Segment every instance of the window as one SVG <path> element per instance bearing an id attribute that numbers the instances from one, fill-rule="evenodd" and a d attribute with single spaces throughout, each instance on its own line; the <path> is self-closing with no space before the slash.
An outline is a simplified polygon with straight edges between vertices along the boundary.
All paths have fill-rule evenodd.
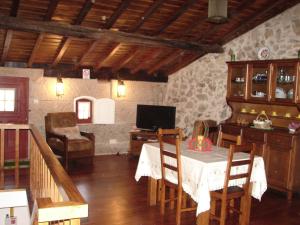
<path id="1" fill-rule="evenodd" d="M 19 77 L 0 76 L 0 123 L 28 123 L 28 96 L 29 78 Z"/>
<path id="2" fill-rule="evenodd" d="M 76 108 L 77 122 L 80 123 L 92 123 L 92 103 L 94 103 L 90 100 L 85 98 L 80 98 L 76 100 Z"/>
<path id="3" fill-rule="evenodd" d="M 14 112 L 15 110 L 15 91 L 17 91 L 13 88 L 0 88 L 0 111 L 3 112 Z"/>

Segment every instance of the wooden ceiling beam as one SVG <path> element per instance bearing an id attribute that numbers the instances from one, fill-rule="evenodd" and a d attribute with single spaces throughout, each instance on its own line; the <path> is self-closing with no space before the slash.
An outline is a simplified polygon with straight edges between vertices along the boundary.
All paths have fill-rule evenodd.
<path id="1" fill-rule="evenodd" d="M 0 28 L 5 29 L 11 29 L 24 31 L 29 32 L 43 32 L 55 34 L 63 36 L 92 39 L 96 40 L 105 39 L 117 42 L 121 42 L 134 43 L 138 45 L 150 46 L 178 48 L 183 50 L 187 50 L 196 52 L 200 52 L 204 51 L 208 53 L 219 53 L 223 52 L 223 48 L 219 44 L 214 44 L 210 45 L 171 39 L 157 37 L 153 37 L 144 35 L 128 33 L 117 31 L 105 30 L 101 30 L 92 28 L 80 27 L 82 26 L 64 24 L 50 21 L 35 21 L 11 17 L 0 15 Z"/>
<path id="2" fill-rule="evenodd" d="M 119 44 L 115 44 L 111 49 L 109 52 L 109 54 L 101 60 L 100 61 L 96 66 L 96 69 L 100 69 L 102 66 L 104 64 L 111 59 L 122 46 L 122 45 L 120 42 Z"/>
<path id="3" fill-rule="evenodd" d="M 10 46 L 13 34 L 13 31 L 11 30 L 7 30 L 5 38 L 3 50 L 1 58 L 1 65 L 3 65 L 6 60 Z"/>
<path id="4" fill-rule="evenodd" d="M 139 29 L 149 17 L 151 17 L 152 14 L 161 6 L 164 1 L 165 0 L 156 0 L 148 9 L 144 14 L 136 25 L 130 32 L 134 33 L 139 30 Z"/>
<path id="5" fill-rule="evenodd" d="M 77 67 L 81 65 L 84 61 L 87 56 L 93 51 L 94 51 L 96 47 L 99 43 L 99 41 L 93 41 L 89 46 L 87 51 L 83 54 L 79 61 L 75 66 Z"/>
<path id="6" fill-rule="evenodd" d="M 10 14 L 10 16 L 15 17 L 17 16 L 17 13 L 19 8 L 20 0 L 13 0 L 11 9 Z"/>
<path id="7" fill-rule="evenodd" d="M 158 31 L 153 34 L 155 36 L 160 34 L 168 27 L 174 22 L 183 14 L 196 2 L 198 1 L 196 0 L 190 0 L 186 1 L 184 5 L 178 10 L 175 13 L 168 21 L 164 23 L 164 24 Z"/>
<path id="8" fill-rule="evenodd" d="M 80 11 L 79 14 L 76 19 L 74 23 L 72 24 L 77 25 L 81 24 L 91 9 L 94 4 L 94 0 L 86 0 L 86 1 Z"/>
<path id="9" fill-rule="evenodd" d="M 40 33 L 42 34 L 39 34 L 34 46 L 34 47 L 32 51 L 29 59 L 27 65 L 28 67 L 32 67 L 33 62 L 37 52 L 41 44 L 44 37 L 44 33 Z"/>
<path id="10" fill-rule="evenodd" d="M 143 62 L 142 62 L 132 70 L 133 75 L 135 73 L 136 73 L 143 68 L 150 62 L 155 58 L 159 56 L 161 53 L 161 49 L 156 49 L 158 50 L 155 50 L 149 55 L 145 57 Z"/>
<path id="11" fill-rule="evenodd" d="M 74 23 L 74 25 L 80 25 L 83 21 L 86 16 L 90 10 L 94 3 L 93 2 L 95 1 L 91 0 L 86 0 L 77 17 Z M 55 58 L 52 65 L 54 66 L 59 63 L 64 54 L 69 46 L 71 42 L 71 38 L 69 37 L 67 38 L 63 38 L 56 56 L 55 57 Z"/>
<path id="12" fill-rule="evenodd" d="M 49 4 L 47 12 L 44 18 L 44 21 L 48 21 L 51 20 L 52 16 L 53 16 L 59 2 L 59 0 L 51 0 Z"/>
<path id="13" fill-rule="evenodd" d="M 246 32 L 251 28 L 256 25 L 258 25 L 255 21 L 259 18 L 265 15 L 276 8 L 276 7 L 281 6 L 279 10 L 283 11 L 289 7 L 291 7 L 286 4 L 285 0 L 277 0 L 277 1 L 270 3 L 268 7 L 264 7 L 264 9 L 255 13 L 255 14 L 250 17 L 249 18 L 249 19 L 245 21 L 239 26 L 228 33 L 224 36 L 222 37 L 221 41 L 222 43 L 226 43 L 228 42 L 237 36 L 242 34 Z"/>
<path id="14" fill-rule="evenodd" d="M 163 60 L 161 60 L 152 67 L 150 68 L 152 69 L 148 70 L 148 73 L 151 74 L 165 65 L 183 56 L 185 52 L 181 50 L 176 50 L 166 56 Z"/>
<path id="15" fill-rule="evenodd" d="M 3 51 L 1 57 L 0 65 L 4 65 L 5 62 L 7 57 L 11 42 L 13 35 L 13 31 L 9 29 L 8 29 L 5 35 L 4 45 L 3 47 Z M 10 16 L 12 17 L 16 17 L 18 12 L 20 1 L 18 0 L 13 0 L 10 12 Z"/>
<path id="16" fill-rule="evenodd" d="M 119 6 L 110 17 L 106 22 L 104 26 L 105 29 L 110 29 L 114 25 L 117 20 L 121 15 L 124 11 L 125 10 L 127 9 L 131 1 L 132 0 L 122 0 Z"/>
<path id="17" fill-rule="evenodd" d="M 108 80 L 121 78 L 123 80 L 143 81 L 154 82 L 167 82 L 169 78 L 162 73 L 157 74 L 156 76 L 152 76 L 146 73 L 142 72 L 141 73 L 135 74 L 130 73 L 130 70 L 122 71 L 119 72 L 121 73 L 114 73 L 111 68 L 103 68 L 103 69 L 95 71 L 96 70 L 91 69 L 91 79 Z M 71 65 L 64 65 L 60 64 L 59 67 L 51 67 L 46 65 L 34 64 L 35 69 L 36 68 L 44 68 L 44 76 L 47 77 L 56 77 L 63 74 L 63 77 L 73 78 L 77 78 L 81 79 L 82 77 L 82 70 L 81 68 L 73 69 L 75 68 Z"/>
<path id="18" fill-rule="evenodd" d="M 30 56 L 28 61 L 27 64 L 28 67 L 32 67 L 32 65 L 36 56 L 36 54 L 38 51 L 43 39 L 45 35 L 45 33 L 40 33 L 36 41 L 33 49 Z M 44 18 L 44 21 L 50 21 L 56 9 L 59 2 L 59 0 L 51 0 L 49 4 L 47 12 Z"/>
<path id="19" fill-rule="evenodd" d="M 59 49 L 53 62 L 52 65 L 53 66 L 57 65 L 63 56 L 70 44 L 72 40 L 71 38 L 66 38 L 64 37 L 61 42 Z"/>
<path id="20" fill-rule="evenodd" d="M 126 64 L 128 63 L 139 54 L 140 54 L 140 49 L 136 47 L 132 48 L 134 49 L 129 50 L 129 53 L 128 53 L 120 60 L 116 66 L 114 66 L 113 71 L 118 71 L 120 68 L 125 67 Z"/>
<path id="21" fill-rule="evenodd" d="M 125 0 L 127 1 L 122 1 L 119 6 L 117 10 L 115 11 L 114 12 L 107 22 L 106 22 L 104 26 L 106 29 L 110 29 L 121 15 L 128 6 L 129 6 L 130 2 L 131 1 Z M 94 50 L 97 45 L 99 41 L 95 40 L 97 41 L 93 41 L 93 42 L 89 47 L 89 48 L 84 54 L 81 58 L 79 62 L 76 66 L 77 67 L 81 65 L 83 61 L 87 56 L 89 54 Z"/>

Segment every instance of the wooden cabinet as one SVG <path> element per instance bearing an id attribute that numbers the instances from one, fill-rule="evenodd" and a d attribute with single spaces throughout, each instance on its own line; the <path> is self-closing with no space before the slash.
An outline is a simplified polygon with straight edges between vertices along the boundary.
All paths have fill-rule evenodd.
<path id="1" fill-rule="evenodd" d="M 227 84 L 227 98 L 229 98 L 235 100 L 242 100 L 245 98 L 246 94 L 246 83 L 248 79 L 247 66 L 247 64 L 235 63 L 230 63 L 228 68 L 229 76 Z"/>
<path id="2" fill-rule="evenodd" d="M 256 144 L 256 155 L 263 156 L 265 159 L 266 151 L 266 135 L 264 131 L 256 129 L 245 127 L 242 132 L 242 141 L 249 144 L 254 143 Z"/>
<path id="3" fill-rule="evenodd" d="M 299 88 L 300 64 L 300 59 L 287 59 L 285 60 L 276 60 L 254 61 L 228 62 L 228 79 L 227 88 L 228 86 L 227 98 L 231 101 L 238 101 L 242 102 L 244 101 L 256 103 L 267 103 L 286 105 L 299 103 L 299 96 L 300 92 Z"/>
<path id="4" fill-rule="evenodd" d="M 295 171 L 294 174 L 292 169 L 295 165 L 295 161 L 293 160 L 296 156 L 293 153 L 297 150 L 293 148 L 293 136 L 288 134 L 280 133 L 269 133 L 267 137 L 267 154 L 266 158 L 267 170 L 267 175 L 269 184 L 271 184 L 273 188 L 280 190 L 287 190 L 289 200 L 291 197 L 294 184 L 292 179 L 295 174 L 300 172 Z"/>
<path id="5" fill-rule="evenodd" d="M 235 62 L 228 62 L 227 102 L 232 109 L 232 116 L 223 124 L 221 129 L 233 134 L 242 133 L 242 142 L 247 143 L 256 143 L 257 147 L 257 155 L 263 156 L 267 175 L 268 186 L 278 190 L 287 192 L 290 200 L 294 191 L 300 191 L 300 132 L 293 134 L 289 133 L 288 126 L 291 122 L 296 122 L 300 123 L 300 98 L 300 59 L 288 59 L 284 60 L 249 61 Z M 272 122 L 272 129 L 268 130 L 257 129 L 252 127 L 253 121 L 263 111 Z"/>
<path id="6" fill-rule="evenodd" d="M 157 142 L 157 136 L 156 132 L 144 131 L 132 131 L 128 134 L 130 134 L 129 153 L 131 155 L 140 155 L 141 150 L 144 143 Z"/>
<path id="7" fill-rule="evenodd" d="M 235 134 L 239 128 L 242 135 L 242 143 L 255 143 L 257 147 L 257 151 L 256 154 L 262 156 L 264 159 L 267 177 L 268 187 L 281 191 L 286 192 L 289 200 L 291 200 L 293 192 L 300 191 L 300 154 L 299 142 L 300 140 L 300 134 L 289 134 L 287 129 L 279 128 L 275 128 L 271 131 L 262 130 L 239 125 L 237 124 L 222 124 L 221 129 L 227 131 L 227 133 Z"/>

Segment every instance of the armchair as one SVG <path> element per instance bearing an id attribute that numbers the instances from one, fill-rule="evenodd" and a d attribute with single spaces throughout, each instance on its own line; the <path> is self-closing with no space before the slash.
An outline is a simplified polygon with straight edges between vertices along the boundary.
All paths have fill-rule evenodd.
<path id="1" fill-rule="evenodd" d="M 75 112 L 60 112 L 58 113 L 49 113 L 45 116 L 45 120 L 46 140 L 48 144 L 51 148 L 54 153 L 61 156 L 63 160 L 63 165 L 66 170 L 70 169 L 69 168 L 69 162 L 74 159 L 86 158 L 90 160 L 92 166 L 95 149 L 95 138 L 93 133 L 79 132 L 79 128 L 76 123 L 77 120 Z"/>

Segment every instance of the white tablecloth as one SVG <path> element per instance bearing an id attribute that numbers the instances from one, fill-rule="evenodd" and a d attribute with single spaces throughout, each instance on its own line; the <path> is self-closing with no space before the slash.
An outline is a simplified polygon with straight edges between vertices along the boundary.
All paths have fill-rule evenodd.
<path id="1" fill-rule="evenodd" d="M 214 145 L 212 151 L 203 152 L 188 150 L 187 147 L 187 143 L 183 142 L 181 150 L 182 152 L 182 180 L 183 190 L 190 195 L 197 203 L 197 215 L 202 212 L 209 210 L 210 206 L 210 191 L 221 189 L 223 187 L 224 183 L 227 161 L 228 149 L 215 146 Z M 148 143 L 143 145 L 138 164 L 135 176 L 136 182 L 143 176 L 149 176 L 155 179 L 161 179 L 161 169 L 159 147 L 159 143 Z M 256 156 L 254 162 L 251 178 L 251 182 L 253 183 L 252 192 L 253 197 L 260 200 L 267 188 L 267 184 L 263 158 Z M 172 182 L 177 183 L 176 173 L 168 173 L 166 178 Z M 165 144 L 165 149 L 168 151 L 175 152 L 175 146 L 167 144 Z M 243 159 L 248 154 L 244 153 L 237 153 L 235 159 Z M 245 181 L 240 179 L 233 183 L 228 184 L 231 185 L 236 185 L 241 184 Z"/>

